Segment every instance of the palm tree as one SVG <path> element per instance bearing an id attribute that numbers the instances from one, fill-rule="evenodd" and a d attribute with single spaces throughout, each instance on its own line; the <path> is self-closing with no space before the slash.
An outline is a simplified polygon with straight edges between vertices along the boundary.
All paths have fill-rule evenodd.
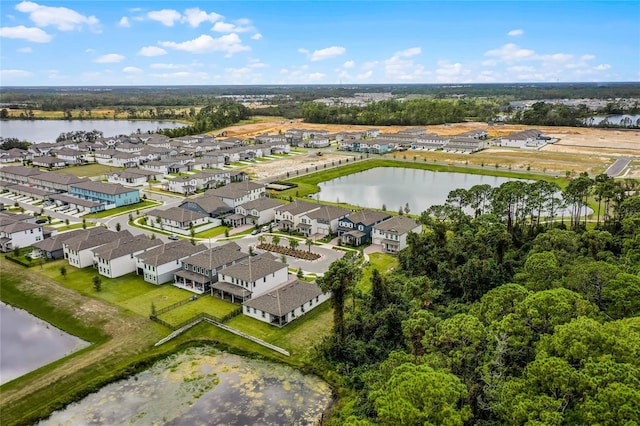
<path id="1" fill-rule="evenodd" d="M 265 242 L 266 238 L 264 235 L 260 235 L 258 238 L 258 242 L 259 241 L 261 245 Z"/>
<path id="2" fill-rule="evenodd" d="M 290 238 L 288 239 L 289 243 L 289 247 L 294 250 L 298 247 L 299 243 L 299 241 L 295 238 Z"/>
<path id="3" fill-rule="evenodd" d="M 280 242 L 280 237 L 278 235 L 274 235 L 272 238 L 272 243 L 276 246 L 278 246 Z"/>
<path id="4" fill-rule="evenodd" d="M 305 242 L 305 243 L 308 247 L 308 252 L 310 252 L 310 249 L 313 242 L 312 242 L 311 238 L 307 238 Z"/>

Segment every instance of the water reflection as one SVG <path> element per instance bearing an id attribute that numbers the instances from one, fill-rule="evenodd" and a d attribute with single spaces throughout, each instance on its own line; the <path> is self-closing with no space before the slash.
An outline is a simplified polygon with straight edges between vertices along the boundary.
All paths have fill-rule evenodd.
<path id="1" fill-rule="evenodd" d="M 89 345 L 89 343 L 60 330 L 32 315 L 28 312 L 5 304 L 0 302 L 0 383 L 5 383 L 36 369 L 68 355 Z"/>
<path id="2" fill-rule="evenodd" d="M 290 367 L 219 352 L 211 348 L 192 348 L 158 362 L 149 369 L 133 377 L 106 386 L 96 393 L 54 414 L 39 425 L 74 425 L 81 424 L 114 425 L 121 424 L 148 425 L 152 424 L 175 425 L 307 425 L 318 424 L 322 414 L 332 401 L 331 390 L 326 383 L 314 376 L 305 375 Z"/>

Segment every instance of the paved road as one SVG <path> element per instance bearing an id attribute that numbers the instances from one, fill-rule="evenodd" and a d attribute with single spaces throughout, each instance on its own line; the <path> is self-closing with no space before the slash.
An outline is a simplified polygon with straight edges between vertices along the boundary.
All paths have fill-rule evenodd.
<path id="1" fill-rule="evenodd" d="M 605 171 L 606 174 L 613 177 L 618 176 L 627 166 L 631 162 L 632 158 L 624 157 L 618 157 L 614 163 Z"/>

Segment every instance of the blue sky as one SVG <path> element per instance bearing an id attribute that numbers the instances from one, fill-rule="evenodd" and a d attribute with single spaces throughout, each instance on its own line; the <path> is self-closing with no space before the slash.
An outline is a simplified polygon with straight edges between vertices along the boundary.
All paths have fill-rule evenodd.
<path id="1" fill-rule="evenodd" d="M 355 84 L 640 81 L 640 1 L 606 2 L 580 1 L 561 2 L 551 1 L 444 2 L 428 1 L 199 1 L 0 1 L 0 82 L 2 86 L 288 84 Z"/>

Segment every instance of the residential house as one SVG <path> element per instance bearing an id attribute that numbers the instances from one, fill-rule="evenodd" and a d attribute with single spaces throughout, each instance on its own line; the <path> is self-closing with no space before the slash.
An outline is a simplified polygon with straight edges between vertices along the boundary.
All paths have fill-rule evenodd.
<path id="1" fill-rule="evenodd" d="M 100 274 L 109 278 L 115 278 L 136 271 L 136 261 L 135 256 L 148 250 L 163 244 L 162 240 L 156 239 L 151 239 L 144 235 L 133 236 L 129 234 L 120 236 L 120 238 L 114 240 L 92 250 L 94 265 Z"/>
<path id="2" fill-rule="evenodd" d="M 288 280 L 288 268 L 287 264 L 277 261 L 271 253 L 264 253 L 257 256 L 251 256 L 223 269 L 218 272 L 218 281 L 211 285 L 212 295 L 216 294 L 223 299 L 230 299 L 233 303 L 237 302 L 241 302 L 264 293 L 285 282 Z"/>
<path id="3" fill-rule="evenodd" d="M 140 164 L 141 160 L 141 154 L 137 152 L 115 152 L 111 157 L 110 163 L 117 167 L 136 167 Z"/>
<path id="4" fill-rule="evenodd" d="M 136 259 L 136 269 L 137 275 L 143 276 L 145 281 L 158 285 L 173 281 L 174 277 L 174 273 L 182 268 L 182 261 L 187 258 L 208 249 L 204 244 L 193 245 L 188 240 L 180 240 L 167 243 L 138 254 L 133 257 Z"/>
<path id="5" fill-rule="evenodd" d="M 233 208 L 245 203 L 259 198 L 265 196 L 265 185 L 247 181 L 242 182 L 233 183 L 214 189 L 210 189 L 205 192 L 206 195 L 211 195 L 219 197 L 224 203 Z"/>
<path id="6" fill-rule="evenodd" d="M 324 293 L 317 283 L 313 282 L 306 282 L 295 279 L 275 287 L 259 296 L 253 297 L 243 303 L 243 314 L 258 320 L 273 325 L 281 327 L 302 316 L 323 303 L 330 298 L 330 293 Z"/>
<path id="7" fill-rule="evenodd" d="M 78 268 L 84 268 L 93 265 L 93 249 L 130 234 L 130 232 L 126 230 L 119 232 L 113 232 L 102 226 L 97 226 L 84 230 L 81 234 L 63 242 L 63 248 L 64 258 L 68 260 L 69 264 Z"/>
<path id="8" fill-rule="evenodd" d="M 524 149 L 538 149 L 548 143 L 548 139 L 543 136 L 542 132 L 536 129 L 530 129 L 518 132 L 502 137 L 499 142 L 499 146 L 523 148 Z"/>
<path id="9" fill-rule="evenodd" d="M 55 154 L 58 159 L 65 161 L 66 164 L 71 165 L 83 164 L 86 163 L 86 157 L 85 153 L 75 149 L 63 148 L 59 150 L 56 150 Z"/>
<path id="10" fill-rule="evenodd" d="M 134 188 L 128 188 L 118 184 L 106 183 L 94 181 L 86 181 L 86 182 L 71 184 L 69 193 L 76 197 L 98 202 L 103 204 L 107 209 L 134 204 L 140 202 L 139 190 Z"/>
<path id="11" fill-rule="evenodd" d="M 179 205 L 180 208 L 185 209 L 204 214 L 210 217 L 215 218 L 223 216 L 233 211 L 233 208 L 228 205 L 217 196 L 205 194 L 201 196 L 193 198 L 189 198 Z"/>
<path id="12" fill-rule="evenodd" d="M 106 174 L 109 183 L 113 183 L 120 184 L 124 186 L 141 186 L 152 180 L 158 180 L 164 176 L 160 173 L 158 173 L 151 171 L 138 168 L 129 168 L 124 170 L 120 170 Z"/>
<path id="13" fill-rule="evenodd" d="M 60 259 L 64 257 L 63 243 L 84 233 L 85 229 L 76 229 L 70 231 L 58 233 L 48 238 L 46 238 L 33 244 L 34 251 L 38 252 L 39 257 L 44 257 L 48 259 Z"/>
<path id="14" fill-rule="evenodd" d="M 319 134 L 312 134 L 312 137 L 303 140 L 302 145 L 307 148 L 322 148 L 330 146 L 330 139 L 328 134 L 323 134 L 317 133 Z"/>
<path id="15" fill-rule="evenodd" d="M 377 138 L 370 140 L 364 140 L 360 141 L 359 152 L 365 153 L 382 154 L 389 152 L 392 149 L 389 147 L 393 146 L 393 142 L 387 140 L 383 138 Z"/>
<path id="16" fill-rule="evenodd" d="M 71 185 L 91 181 L 87 178 L 81 178 L 73 175 L 53 172 L 41 172 L 41 174 L 32 175 L 28 178 L 30 186 L 56 193 L 69 192 Z"/>
<path id="17" fill-rule="evenodd" d="M 413 149 L 431 150 L 432 151 L 436 150 L 441 149 L 449 142 L 450 138 L 445 136 L 440 136 L 434 133 L 427 133 L 429 134 L 419 135 L 415 142 L 411 147 Z"/>
<path id="18" fill-rule="evenodd" d="M 190 175 L 177 177 L 168 181 L 167 185 L 167 189 L 171 192 L 186 194 L 191 194 L 201 190 L 213 188 L 230 183 L 230 172 L 221 170 L 220 171 L 206 170 Z"/>
<path id="19" fill-rule="evenodd" d="M 224 245 L 215 247 L 187 258 L 182 261 L 182 269 L 175 272 L 173 285 L 200 294 L 210 291 L 211 285 L 218 281 L 218 272 L 237 263 L 238 262 L 247 259 L 249 255 L 240 251 L 240 247 L 237 243 L 231 242 Z"/>
<path id="20" fill-rule="evenodd" d="M 15 215 L 7 213 L 0 213 L 0 251 L 7 252 L 19 248 L 31 246 L 35 243 L 43 240 L 43 229 L 42 225 L 31 222 L 34 218 L 29 215 Z"/>
<path id="21" fill-rule="evenodd" d="M 240 205 L 235 208 L 235 214 L 239 215 L 243 218 L 242 223 L 233 224 L 232 226 L 239 226 L 243 224 L 247 224 L 262 225 L 271 222 L 275 220 L 275 209 L 285 204 L 281 201 L 276 199 L 266 197 L 262 197 L 255 200 L 250 201 Z"/>
<path id="22" fill-rule="evenodd" d="M 350 214 L 346 217 L 341 219 L 338 224 L 338 235 L 341 239 L 341 243 L 356 246 L 361 245 L 371 240 L 371 233 L 373 226 L 391 217 L 389 213 L 364 209 Z"/>
<path id="23" fill-rule="evenodd" d="M 32 157 L 27 150 L 23 150 L 18 148 L 13 148 L 9 150 L 0 150 L 0 163 L 6 163 L 17 162 L 32 158 Z"/>
<path id="24" fill-rule="evenodd" d="M 443 149 L 450 152 L 457 152 L 470 153 L 482 150 L 485 146 L 485 142 L 481 139 L 479 139 L 468 137 L 453 137 L 446 144 Z"/>
<path id="25" fill-rule="evenodd" d="M 66 167 L 67 163 L 62 159 L 56 157 L 50 156 L 42 156 L 40 157 L 35 157 L 32 161 L 32 165 L 37 167 L 41 167 L 51 169 L 58 169 Z"/>
<path id="26" fill-rule="evenodd" d="M 209 217 L 202 213 L 178 207 L 172 207 L 166 210 L 156 209 L 152 210 L 147 213 L 147 225 L 165 230 L 177 230 L 188 231 L 190 228 L 199 226 L 209 222 Z"/>
<path id="27" fill-rule="evenodd" d="M 308 237 L 319 234 L 320 238 L 336 233 L 338 228 L 339 221 L 347 216 L 351 211 L 345 208 L 337 206 L 321 205 L 320 208 L 304 214 L 300 216 L 299 223 L 296 229 L 303 234 Z"/>
<path id="28" fill-rule="evenodd" d="M 0 179 L 7 182 L 16 184 L 25 185 L 30 185 L 29 178 L 31 176 L 42 174 L 44 172 L 36 168 L 27 167 L 19 165 L 12 166 L 8 166 L 0 167 Z"/>
<path id="29" fill-rule="evenodd" d="M 297 199 L 289 203 L 275 209 L 275 222 L 279 225 L 281 229 L 287 229 L 296 230 L 300 222 L 300 218 L 304 215 L 321 208 L 320 204 L 299 200 Z"/>
<path id="30" fill-rule="evenodd" d="M 373 226 L 372 233 L 372 244 L 383 246 L 382 247 L 383 252 L 390 253 L 396 253 L 407 246 L 407 236 L 410 232 L 419 234 L 422 230 L 422 225 L 417 222 L 413 219 L 407 216 L 395 216 Z"/>

